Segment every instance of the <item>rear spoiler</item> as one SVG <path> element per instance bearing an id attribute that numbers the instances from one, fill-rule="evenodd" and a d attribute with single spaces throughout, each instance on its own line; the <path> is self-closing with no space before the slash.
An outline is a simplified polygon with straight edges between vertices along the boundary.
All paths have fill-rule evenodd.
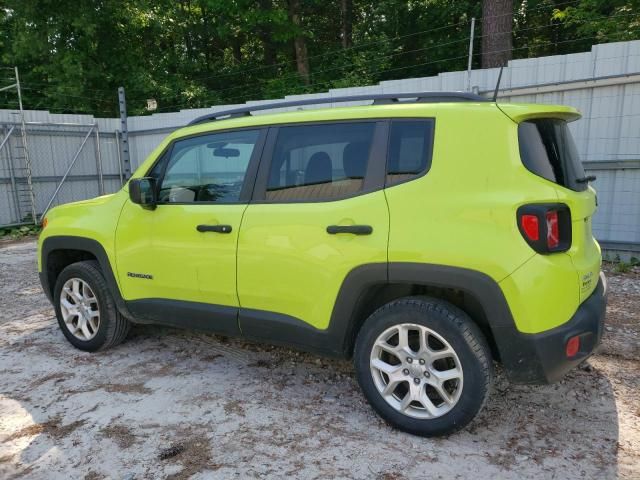
<path id="1" fill-rule="evenodd" d="M 541 118 L 555 118 L 565 120 L 569 122 L 579 119 L 581 115 L 580 111 L 573 107 L 558 105 L 528 104 L 504 103 L 496 103 L 497 107 L 507 116 L 515 122 L 519 123 L 526 120 Z"/>

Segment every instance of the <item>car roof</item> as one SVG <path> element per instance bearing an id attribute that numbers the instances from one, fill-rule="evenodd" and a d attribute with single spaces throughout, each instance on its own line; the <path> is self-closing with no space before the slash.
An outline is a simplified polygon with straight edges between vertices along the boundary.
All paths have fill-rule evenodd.
<path id="1" fill-rule="evenodd" d="M 453 111 L 460 112 L 470 109 L 491 109 L 495 111 L 500 111 L 518 123 L 526 118 L 545 117 L 556 117 L 572 120 L 580 117 L 579 111 L 572 107 L 556 105 L 496 103 L 484 99 L 479 101 L 426 103 L 410 102 L 402 102 L 373 105 L 299 109 L 282 112 L 272 111 L 255 115 L 239 116 L 211 121 L 206 121 L 178 129 L 168 136 L 168 140 L 186 136 L 222 130 L 257 127 L 265 127 L 273 125 L 330 121 L 340 121 L 394 118 L 413 118 L 428 117 L 442 111 Z"/>
<path id="2" fill-rule="evenodd" d="M 373 101 L 373 105 L 391 104 L 409 100 L 419 103 L 472 102 L 486 102 L 490 100 L 473 93 L 456 91 L 450 92 L 436 91 L 438 92 L 413 92 L 391 93 L 376 93 L 342 96 L 319 97 L 315 96 L 271 102 L 263 102 L 248 104 L 238 107 L 211 112 L 192 120 L 188 125 L 196 124 L 241 116 L 250 116 L 252 112 L 277 109 L 315 105 L 343 103 L 348 102 Z"/>
<path id="3" fill-rule="evenodd" d="M 275 125 L 329 121 L 339 121 L 412 117 L 428 117 L 438 110 L 462 107 L 459 103 L 445 103 L 431 104 L 403 102 L 398 104 L 338 107 L 330 108 L 318 108 L 280 112 L 272 112 L 248 116 L 236 117 L 201 123 L 180 128 L 172 133 L 171 137 L 178 137 L 212 131 L 252 127 L 263 127 Z M 494 102 L 481 102 L 472 104 L 478 106 L 495 106 Z"/>

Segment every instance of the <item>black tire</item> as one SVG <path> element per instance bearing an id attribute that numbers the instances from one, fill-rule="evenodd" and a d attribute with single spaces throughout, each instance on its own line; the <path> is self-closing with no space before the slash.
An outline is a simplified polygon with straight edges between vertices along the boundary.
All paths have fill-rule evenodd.
<path id="1" fill-rule="evenodd" d="M 54 304 L 56 316 L 60 327 L 67 340 L 78 349 L 91 352 L 108 349 L 124 341 L 130 328 L 130 322 L 123 316 L 118 311 L 108 286 L 97 261 L 82 261 L 70 265 L 63 269 L 57 278 L 54 290 Z M 73 278 L 78 278 L 87 283 L 97 298 L 100 311 L 100 320 L 97 331 L 94 337 L 88 340 L 82 340 L 72 334 L 63 319 L 60 303 L 62 290 L 65 282 Z"/>
<path id="2" fill-rule="evenodd" d="M 403 431 L 420 436 L 437 436 L 449 434 L 459 430 L 469 424 L 482 408 L 488 396 L 493 377 L 493 365 L 490 350 L 486 340 L 478 327 L 464 311 L 442 300 L 426 297 L 406 297 L 389 303 L 378 309 L 364 323 L 357 336 L 354 354 L 354 362 L 358 381 L 367 399 L 377 413 L 391 425 Z M 435 418 L 421 419 L 408 416 L 390 405 L 376 387 L 370 367 L 370 360 L 372 349 L 377 338 L 391 326 L 408 323 L 425 326 L 445 339 L 455 351 L 461 364 L 463 376 L 462 388 L 458 401 L 448 413 Z"/>

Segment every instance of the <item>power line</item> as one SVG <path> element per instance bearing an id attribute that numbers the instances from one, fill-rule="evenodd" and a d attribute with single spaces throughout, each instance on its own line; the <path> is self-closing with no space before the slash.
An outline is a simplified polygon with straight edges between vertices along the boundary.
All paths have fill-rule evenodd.
<path id="1" fill-rule="evenodd" d="M 397 53 L 384 55 L 376 57 L 374 61 L 391 58 L 412 53 L 422 52 L 461 42 L 462 41 L 468 41 L 469 37 L 460 38 L 460 39 L 431 46 Z M 343 65 L 312 72 L 310 76 L 314 76 L 331 71 L 342 70 L 352 67 L 351 65 Z M 540 26 L 517 30 L 519 34 L 524 31 L 537 31 L 553 27 L 557 25 L 551 24 Z M 244 88 L 245 84 L 231 87 L 215 91 L 219 94 L 226 91 L 236 90 L 240 88 Z M 635 15 L 640 15 L 638 14 L 621 14 L 623 15 L 611 16 L 602 16 L 596 19 L 591 19 L 590 21 L 607 18 L 623 17 Z M 278 77 L 278 80 L 285 80 L 295 78 L 299 76 L 296 71 L 283 77 Z M 269 80 L 261 79 L 257 79 L 252 82 L 259 82 L 264 84 L 269 82 Z M 510 33 L 505 31 L 506 32 L 497 32 L 495 35 Z M 482 35 L 473 38 L 482 38 L 487 35 Z"/>
<path id="2" fill-rule="evenodd" d="M 362 43 L 351 47 L 334 50 L 325 53 L 306 57 L 308 60 L 338 54 L 368 46 L 391 42 L 401 39 L 433 32 L 468 24 L 471 22 L 469 20 L 448 24 L 443 26 L 389 38 L 375 41 Z M 262 66 L 216 76 L 193 77 L 193 80 L 201 80 L 222 78 L 252 71 L 286 65 L 294 62 L 295 60 L 283 62 L 266 66 Z M 559 6 L 579 3 L 582 0 L 570 0 L 565 2 L 559 3 L 552 6 L 556 9 Z M 524 12 L 531 12 L 541 10 L 549 9 L 549 6 L 541 6 L 524 10 Z M 491 19 L 513 14 L 502 14 L 485 17 L 480 17 L 476 20 Z"/>
<path id="3" fill-rule="evenodd" d="M 306 57 L 306 60 L 311 60 L 337 54 L 341 54 L 368 46 L 391 42 L 401 39 L 433 32 L 468 24 L 468 20 L 462 22 L 454 23 L 439 27 L 403 35 L 370 42 L 363 43 L 350 47 L 344 48 Z M 286 66 L 296 61 L 294 60 L 289 60 L 284 62 L 242 70 L 221 75 L 193 77 L 193 80 L 207 80 L 223 78 L 246 73 L 252 71 L 277 67 L 280 66 Z"/>
<path id="4" fill-rule="evenodd" d="M 427 51 L 462 42 L 462 41 L 467 42 L 469 37 L 468 36 L 449 42 L 445 42 L 427 47 L 378 56 L 369 63 L 391 58 L 409 54 Z M 219 94 L 223 92 L 244 88 L 248 82 L 257 83 L 268 84 L 270 80 L 257 78 L 259 79 L 249 80 L 243 84 L 225 88 L 223 89 L 216 89 L 214 93 Z M 353 65 L 341 65 L 330 68 L 311 72 L 311 77 L 324 73 L 337 70 L 343 70 L 349 68 L 353 68 Z M 299 75 L 296 71 L 291 73 L 277 78 L 280 81 L 299 78 Z"/>
<path id="5" fill-rule="evenodd" d="M 490 34 L 486 34 L 475 36 L 473 40 L 483 38 L 489 36 L 505 34 L 511 33 L 514 34 L 519 34 L 523 32 L 531 31 L 535 31 L 543 29 L 561 26 L 563 24 L 560 23 L 556 24 L 551 24 L 508 31 L 498 32 Z M 619 14 L 613 15 L 604 15 L 593 18 L 583 20 L 575 21 L 574 24 L 579 23 L 585 24 L 600 20 L 617 18 L 624 17 L 635 16 L 640 15 L 640 12 L 638 13 Z"/>
<path id="6" fill-rule="evenodd" d="M 437 63 L 468 58 L 467 54 L 456 57 L 451 57 L 430 62 L 425 62 L 412 65 L 380 70 L 368 73 L 372 74 L 377 74 L 403 70 L 416 67 Z M 591 36 L 558 42 L 550 42 L 549 44 L 553 45 L 555 43 L 572 43 L 597 38 L 597 36 Z M 325 85 L 329 85 L 337 80 L 326 80 L 328 81 L 320 82 L 307 86 L 298 87 L 298 89 L 307 87 Z M 500 53 L 509 50 L 505 49 L 506 50 L 495 50 L 485 53 Z M 522 50 L 530 47 L 522 47 L 512 50 Z M 623 34 L 626 32 L 617 32 L 617 34 Z M 481 52 L 473 55 L 481 55 Z M 289 92 L 289 94 L 297 92 Z"/>
<path id="7" fill-rule="evenodd" d="M 468 58 L 468 56 L 464 55 L 404 66 L 388 69 L 369 71 L 365 74 L 372 75 L 394 71 L 403 70 L 438 63 Z M 532 47 L 526 46 L 513 48 L 508 50 L 517 51 L 532 48 L 538 48 L 553 45 L 569 43 L 573 43 L 584 40 L 598 38 L 597 36 L 591 36 L 575 39 L 537 44 Z M 364 66 L 370 65 L 383 59 L 405 54 L 427 50 L 468 39 L 468 37 L 451 42 L 445 42 L 441 44 L 405 52 L 399 52 L 395 54 L 379 56 Z M 314 86 L 332 84 L 339 81 L 341 79 L 333 79 L 295 87 L 287 87 L 295 92 L 302 91 L 307 91 Z M 205 102 L 219 98 L 219 94 L 225 91 L 240 89 L 246 85 L 239 85 L 221 90 L 216 90 L 214 94 L 204 98 Z M 332 71 L 341 70 L 354 67 L 351 65 L 339 66 L 313 72 L 311 76 L 315 76 Z M 237 99 L 245 99 L 249 96 L 256 95 L 260 91 L 255 89 L 250 93 L 227 98 L 226 101 L 232 103 Z M 161 111 L 166 111 L 175 108 L 189 107 L 191 105 L 182 103 L 184 104 L 172 105 L 162 108 Z M 622 14 L 611 16 L 600 16 L 601 19 L 607 18 L 624 17 L 639 15 L 637 12 L 630 14 Z M 554 25 L 545 25 L 521 30 L 536 31 L 551 27 Z M 297 74 L 291 74 L 277 79 L 281 81 L 297 76 Z M 490 53 L 501 53 L 507 50 L 484 52 L 485 54 Z M 473 54 L 474 58 L 482 54 L 482 52 Z M 268 80 L 257 80 L 262 83 L 268 83 Z M 581 23 L 589 22 L 587 19 Z M 617 32 L 622 35 L 625 32 Z"/>
<path id="8" fill-rule="evenodd" d="M 320 54 L 308 56 L 307 61 L 332 55 L 340 54 L 369 46 L 392 42 L 402 39 L 434 32 L 469 24 L 468 20 L 455 23 L 451 23 L 446 25 L 407 34 L 370 42 L 365 42 L 351 47 L 334 50 Z M 273 64 L 247 68 L 219 75 L 192 77 L 188 79 L 192 81 L 218 79 L 245 74 L 245 73 L 289 65 L 296 60 L 289 60 Z M 549 6 L 544 5 L 524 10 L 525 13 L 549 9 Z M 579 3 L 582 0 L 571 0 L 553 5 L 554 9 L 560 6 Z M 479 20 L 497 18 L 512 14 L 502 14 L 486 17 L 479 17 Z M 42 85 L 51 85 L 48 83 L 38 83 Z M 28 82 L 35 85 L 38 82 Z M 99 90 L 92 90 L 98 92 L 103 92 Z M 513 13 L 514 16 L 518 13 Z"/>
<path id="9" fill-rule="evenodd" d="M 372 76 L 381 73 L 416 68 L 422 66 L 456 60 L 468 57 L 466 55 L 386 69 L 369 70 L 370 66 L 388 59 L 435 49 L 468 40 L 468 36 L 459 39 L 422 48 L 380 55 L 355 67 L 351 64 L 334 66 L 330 68 L 315 71 L 311 73 L 312 78 L 331 72 L 361 69 L 364 74 Z M 189 107 L 194 103 L 200 104 L 212 99 L 219 99 L 226 92 L 234 92 L 240 89 L 247 89 L 247 84 L 251 83 L 253 88 L 252 92 L 226 98 L 226 102 L 236 99 L 244 99 L 261 90 L 254 84 L 267 85 L 272 81 L 269 79 L 259 78 L 255 79 L 246 79 L 242 84 L 215 90 L 198 98 L 193 102 L 167 106 L 157 111 L 166 111 L 172 108 Z M 405 38 L 457 27 L 470 23 L 467 21 L 457 22 L 430 29 L 375 41 L 362 43 L 345 49 L 336 50 L 308 57 L 308 59 L 320 58 L 339 53 L 343 53 L 376 45 L 385 44 L 391 44 L 395 41 Z M 106 96 L 98 95 L 92 97 L 39 90 L 25 86 L 25 90 L 50 96 L 84 99 L 107 103 L 112 101 L 111 95 Z M 277 64 L 246 69 L 215 76 L 186 78 L 187 81 L 194 82 L 203 79 L 213 79 L 234 76 L 239 76 L 244 73 L 288 64 L 291 62 L 282 62 Z M 544 5 L 522 11 L 515 11 L 514 17 L 525 13 L 546 10 L 579 3 L 580 0 L 572 0 L 552 5 Z M 516 51 L 575 42 L 598 37 L 594 36 L 563 41 L 543 43 L 531 46 L 518 47 L 510 50 Z M 335 84 L 342 79 L 349 78 L 344 74 L 341 78 L 328 80 L 295 87 L 283 87 L 299 91 L 307 91 L 317 85 Z M 530 31 L 539 31 L 557 26 L 555 24 L 516 29 L 513 33 L 517 34 Z M 578 21 L 584 23 L 606 18 L 631 17 L 639 13 L 630 13 L 599 17 Z M 291 72 L 274 78 L 278 81 L 286 81 L 300 77 L 297 72 Z M 55 87 L 55 83 L 28 82 L 29 85 L 45 85 L 49 87 Z M 502 14 L 489 17 L 480 17 L 480 20 L 506 16 Z M 83 89 L 83 92 L 95 91 L 104 94 L 104 90 Z M 61 108 L 77 108 L 66 105 Z M 487 35 L 481 35 L 474 38 L 482 38 Z M 482 53 L 477 53 L 472 56 L 476 57 Z M 0 67 L 5 70 L 11 67 Z M 494 51 L 484 53 L 498 53 Z M 113 97 L 115 105 L 115 92 Z"/>
<path id="10" fill-rule="evenodd" d="M 547 46 L 551 46 L 561 44 L 571 43 L 588 40 L 591 40 L 599 38 L 596 34 L 592 36 L 589 36 L 572 39 L 561 41 L 556 41 L 539 44 L 536 44 L 532 46 L 525 46 L 516 48 L 508 49 L 494 50 L 486 52 L 482 52 L 474 53 L 473 56 L 477 56 L 488 53 L 501 53 L 509 51 L 515 51 L 542 47 Z M 609 35 L 623 35 L 628 32 L 613 32 Z"/>
<path id="11" fill-rule="evenodd" d="M 435 45 L 419 49 L 380 56 L 368 63 L 369 65 L 377 61 L 387 58 L 391 58 L 411 53 L 416 53 L 432 49 L 438 48 L 443 46 L 468 40 L 468 36 L 451 42 L 445 42 Z M 217 99 L 224 92 L 234 91 L 245 87 L 247 82 L 231 87 L 216 90 L 215 94 L 205 97 L 205 102 Z M 326 69 L 312 72 L 311 76 L 316 76 L 327 72 L 352 68 L 352 65 L 342 65 Z M 554 27 L 557 24 L 551 24 L 534 27 L 531 27 L 523 29 L 519 29 L 514 33 L 518 34 L 524 32 L 538 31 Z M 609 16 L 605 15 L 587 20 L 584 20 L 580 23 L 585 23 L 596 20 L 639 15 L 635 12 L 630 14 L 621 14 Z M 294 79 L 299 76 L 296 71 L 292 73 L 276 79 L 282 81 L 290 79 Z M 164 107 L 160 111 L 166 111 L 175 108 L 187 107 L 190 104 L 181 104 L 177 105 Z M 254 79 L 253 83 L 269 84 L 269 80 L 262 79 Z M 226 99 L 228 101 L 246 98 L 248 95 L 240 95 Z M 297 87 L 293 87 L 299 90 L 304 90 L 315 84 Z M 534 47 L 538 47 L 561 42 L 551 42 L 546 44 L 539 44 Z M 482 38 L 486 35 L 481 35 L 474 38 Z M 512 49 L 520 51 L 523 47 Z M 512 32 L 499 32 L 496 34 L 505 33 L 510 33 Z M 576 3 L 574 2 L 565 2 L 565 4 Z M 404 68 L 412 68 L 412 66 L 401 67 Z M 330 81 L 320 82 L 324 84 Z"/>

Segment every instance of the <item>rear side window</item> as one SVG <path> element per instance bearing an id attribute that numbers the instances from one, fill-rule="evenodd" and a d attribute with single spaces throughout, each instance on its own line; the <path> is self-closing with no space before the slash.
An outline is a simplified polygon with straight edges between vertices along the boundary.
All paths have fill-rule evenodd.
<path id="1" fill-rule="evenodd" d="M 520 123 L 518 129 L 520 156 L 525 167 L 533 173 L 550 181 L 576 191 L 584 191 L 587 187 L 587 183 L 579 180 L 586 176 L 572 137 L 568 127 L 565 121 L 556 119 L 538 119 Z"/>
<path id="2" fill-rule="evenodd" d="M 432 153 L 434 120 L 393 120 L 390 131 L 386 182 L 387 186 L 395 184 L 415 178 L 421 175 L 430 168 Z"/>
<path id="3" fill-rule="evenodd" d="M 354 195 L 362 190 L 366 173 L 375 126 L 374 121 L 360 123 L 341 123 L 284 127 L 279 129 L 270 168 L 265 200 L 277 202 L 330 200 Z"/>

